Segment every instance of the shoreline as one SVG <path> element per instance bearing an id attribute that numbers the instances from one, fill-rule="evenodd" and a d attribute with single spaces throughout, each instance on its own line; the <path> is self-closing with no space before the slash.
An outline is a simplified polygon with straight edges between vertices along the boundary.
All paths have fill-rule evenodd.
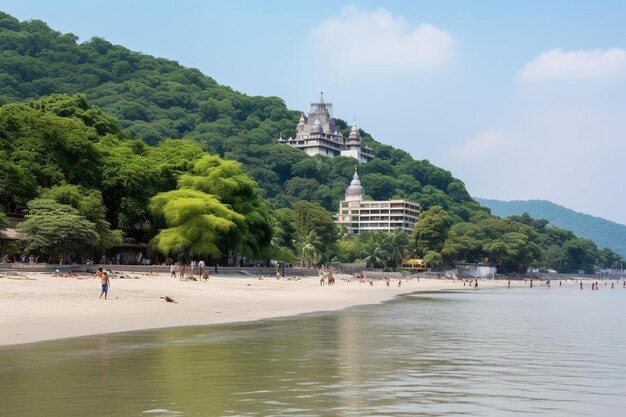
<path id="1" fill-rule="evenodd" d="M 397 286 L 398 279 L 392 279 L 389 288 L 382 279 L 372 285 L 357 282 L 351 275 L 338 275 L 335 286 L 320 286 L 318 278 L 263 278 L 219 275 L 206 281 L 182 281 L 162 273 L 123 272 L 112 278 L 108 300 L 98 299 L 101 284 L 90 276 L 72 277 L 54 277 L 49 273 L 33 272 L 23 273 L 0 274 L 0 295 L 3 299 L 0 308 L 3 331 L 0 335 L 0 347 L 92 335 L 166 328 L 234 323 L 293 316 L 310 313 L 342 310 L 353 306 L 381 303 L 402 294 L 468 288 L 460 281 L 437 279 L 403 279 L 401 288 Z M 480 280 L 479 288 L 506 287 L 506 280 Z M 172 297 L 177 303 L 164 302 L 164 296 Z"/>

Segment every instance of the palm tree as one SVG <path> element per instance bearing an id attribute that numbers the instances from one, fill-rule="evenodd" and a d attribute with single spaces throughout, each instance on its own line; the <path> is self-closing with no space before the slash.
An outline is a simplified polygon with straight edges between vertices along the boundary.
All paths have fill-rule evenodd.
<path id="1" fill-rule="evenodd" d="M 313 265 L 317 263 L 318 253 L 318 249 L 322 243 L 321 239 L 313 229 L 307 236 L 304 240 L 302 245 L 301 252 L 301 262 L 302 266 L 309 266 Z"/>
<path id="2" fill-rule="evenodd" d="M 347 240 L 351 240 L 352 236 L 352 235 L 345 224 L 341 224 L 338 227 L 337 239 L 342 240 L 344 239 Z"/>
<path id="3" fill-rule="evenodd" d="M 389 260 L 390 256 L 389 252 L 381 240 L 376 238 L 375 236 L 371 236 L 364 242 L 363 249 L 361 252 L 361 255 L 366 263 L 366 268 L 385 267 L 388 260 Z"/>
<path id="4" fill-rule="evenodd" d="M 396 229 L 393 233 L 387 236 L 383 244 L 386 247 L 390 254 L 395 267 L 402 264 L 402 262 L 407 255 L 409 251 L 408 249 L 409 245 L 409 237 L 407 233 L 401 229 Z"/>

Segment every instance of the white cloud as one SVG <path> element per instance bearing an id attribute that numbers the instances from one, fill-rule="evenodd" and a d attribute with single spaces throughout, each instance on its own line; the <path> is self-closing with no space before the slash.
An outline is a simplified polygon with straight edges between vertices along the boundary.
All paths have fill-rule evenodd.
<path id="1" fill-rule="evenodd" d="M 459 160 L 473 160 L 486 159 L 490 158 L 501 149 L 504 143 L 505 136 L 503 130 L 490 129 L 470 139 L 462 145 L 456 146 L 450 149 L 450 156 Z"/>
<path id="2" fill-rule="evenodd" d="M 346 6 L 340 16 L 326 19 L 311 30 L 311 37 L 321 62 L 328 64 L 333 70 L 354 73 L 364 73 L 383 70 L 433 70 L 446 65 L 453 59 L 454 38 L 447 32 L 427 23 L 423 23 L 416 27 L 410 27 L 402 17 L 395 17 L 382 7 L 372 11 L 363 11 L 354 6 Z"/>
<path id="3" fill-rule="evenodd" d="M 623 122 L 624 104 L 616 109 L 594 106 L 575 106 L 566 104 L 553 107 L 543 106 L 527 110 L 513 109 L 514 115 L 507 123 L 503 131 L 488 130 L 451 151 L 443 152 L 440 165 L 450 169 L 454 175 L 464 181 L 472 195 L 506 200 L 546 199 L 575 210 L 602 217 L 626 224 L 626 215 L 622 209 L 626 204 L 626 197 L 619 182 L 626 176 L 626 147 L 623 142 L 626 135 L 626 126 Z"/>
<path id="4" fill-rule="evenodd" d="M 581 50 L 566 52 L 560 49 L 554 49 L 540 55 L 525 65 L 518 75 L 519 80 L 526 83 L 532 83 L 545 81 L 564 80 L 582 81 L 587 80 L 599 80 L 626 75 L 626 50 L 618 48 L 612 48 L 605 50 Z"/>

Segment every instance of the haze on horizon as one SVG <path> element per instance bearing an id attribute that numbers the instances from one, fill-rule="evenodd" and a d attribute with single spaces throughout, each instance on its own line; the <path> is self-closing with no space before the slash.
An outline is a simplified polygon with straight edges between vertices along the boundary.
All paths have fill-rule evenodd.
<path id="1" fill-rule="evenodd" d="M 268 2 L 140 1 L 136 2 L 59 0 L 53 3 L 25 0 L 18 2 L 0 0 L 0 9 L 22 20 L 41 19 L 58 31 L 75 33 L 82 42 L 96 35 L 133 50 L 178 61 L 246 94 L 283 97 L 289 108 L 304 110 L 324 91 L 326 100 L 334 103 L 335 116 L 357 123 L 380 141 L 408 151 L 417 159 L 427 159 L 464 181 L 472 196 L 505 200 L 545 199 L 578 211 L 626 224 L 626 195 L 619 179 L 626 177 L 626 122 L 626 3 L 615 1 L 529 1 L 503 5 L 499 2 L 407 1 L 338 3 L 322 0 L 313 8 L 281 0 Z"/>

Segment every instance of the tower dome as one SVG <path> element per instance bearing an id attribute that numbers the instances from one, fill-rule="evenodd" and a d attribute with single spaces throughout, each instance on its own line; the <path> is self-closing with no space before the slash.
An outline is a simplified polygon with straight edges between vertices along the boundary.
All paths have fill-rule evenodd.
<path id="1" fill-rule="evenodd" d="M 356 125 L 356 121 L 354 121 L 349 135 L 349 140 L 353 140 L 360 141 L 361 137 L 360 136 L 359 130 Z"/>
<path id="2" fill-rule="evenodd" d="M 304 131 L 305 127 L 305 123 L 304 114 L 301 114 L 298 125 L 297 126 L 297 131 L 298 133 L 302 133 Z"/>
<path id="3" fill-rule="evenodd" d="M 352 180 L 350 184 L 347 188 L 345 194 L 345 200 L 347 201 L 362 200 L 364 196 L 364 190 L 359 179 L 356 167 L 355 166 L 355 171 Z"/>
<path id="4" fill-rule="evenodd" d="M 311 130 L 311 133 L 322 133 L 322 130 L 321 123 L 318 117 L 316 119 L 313 126 Z"/>

